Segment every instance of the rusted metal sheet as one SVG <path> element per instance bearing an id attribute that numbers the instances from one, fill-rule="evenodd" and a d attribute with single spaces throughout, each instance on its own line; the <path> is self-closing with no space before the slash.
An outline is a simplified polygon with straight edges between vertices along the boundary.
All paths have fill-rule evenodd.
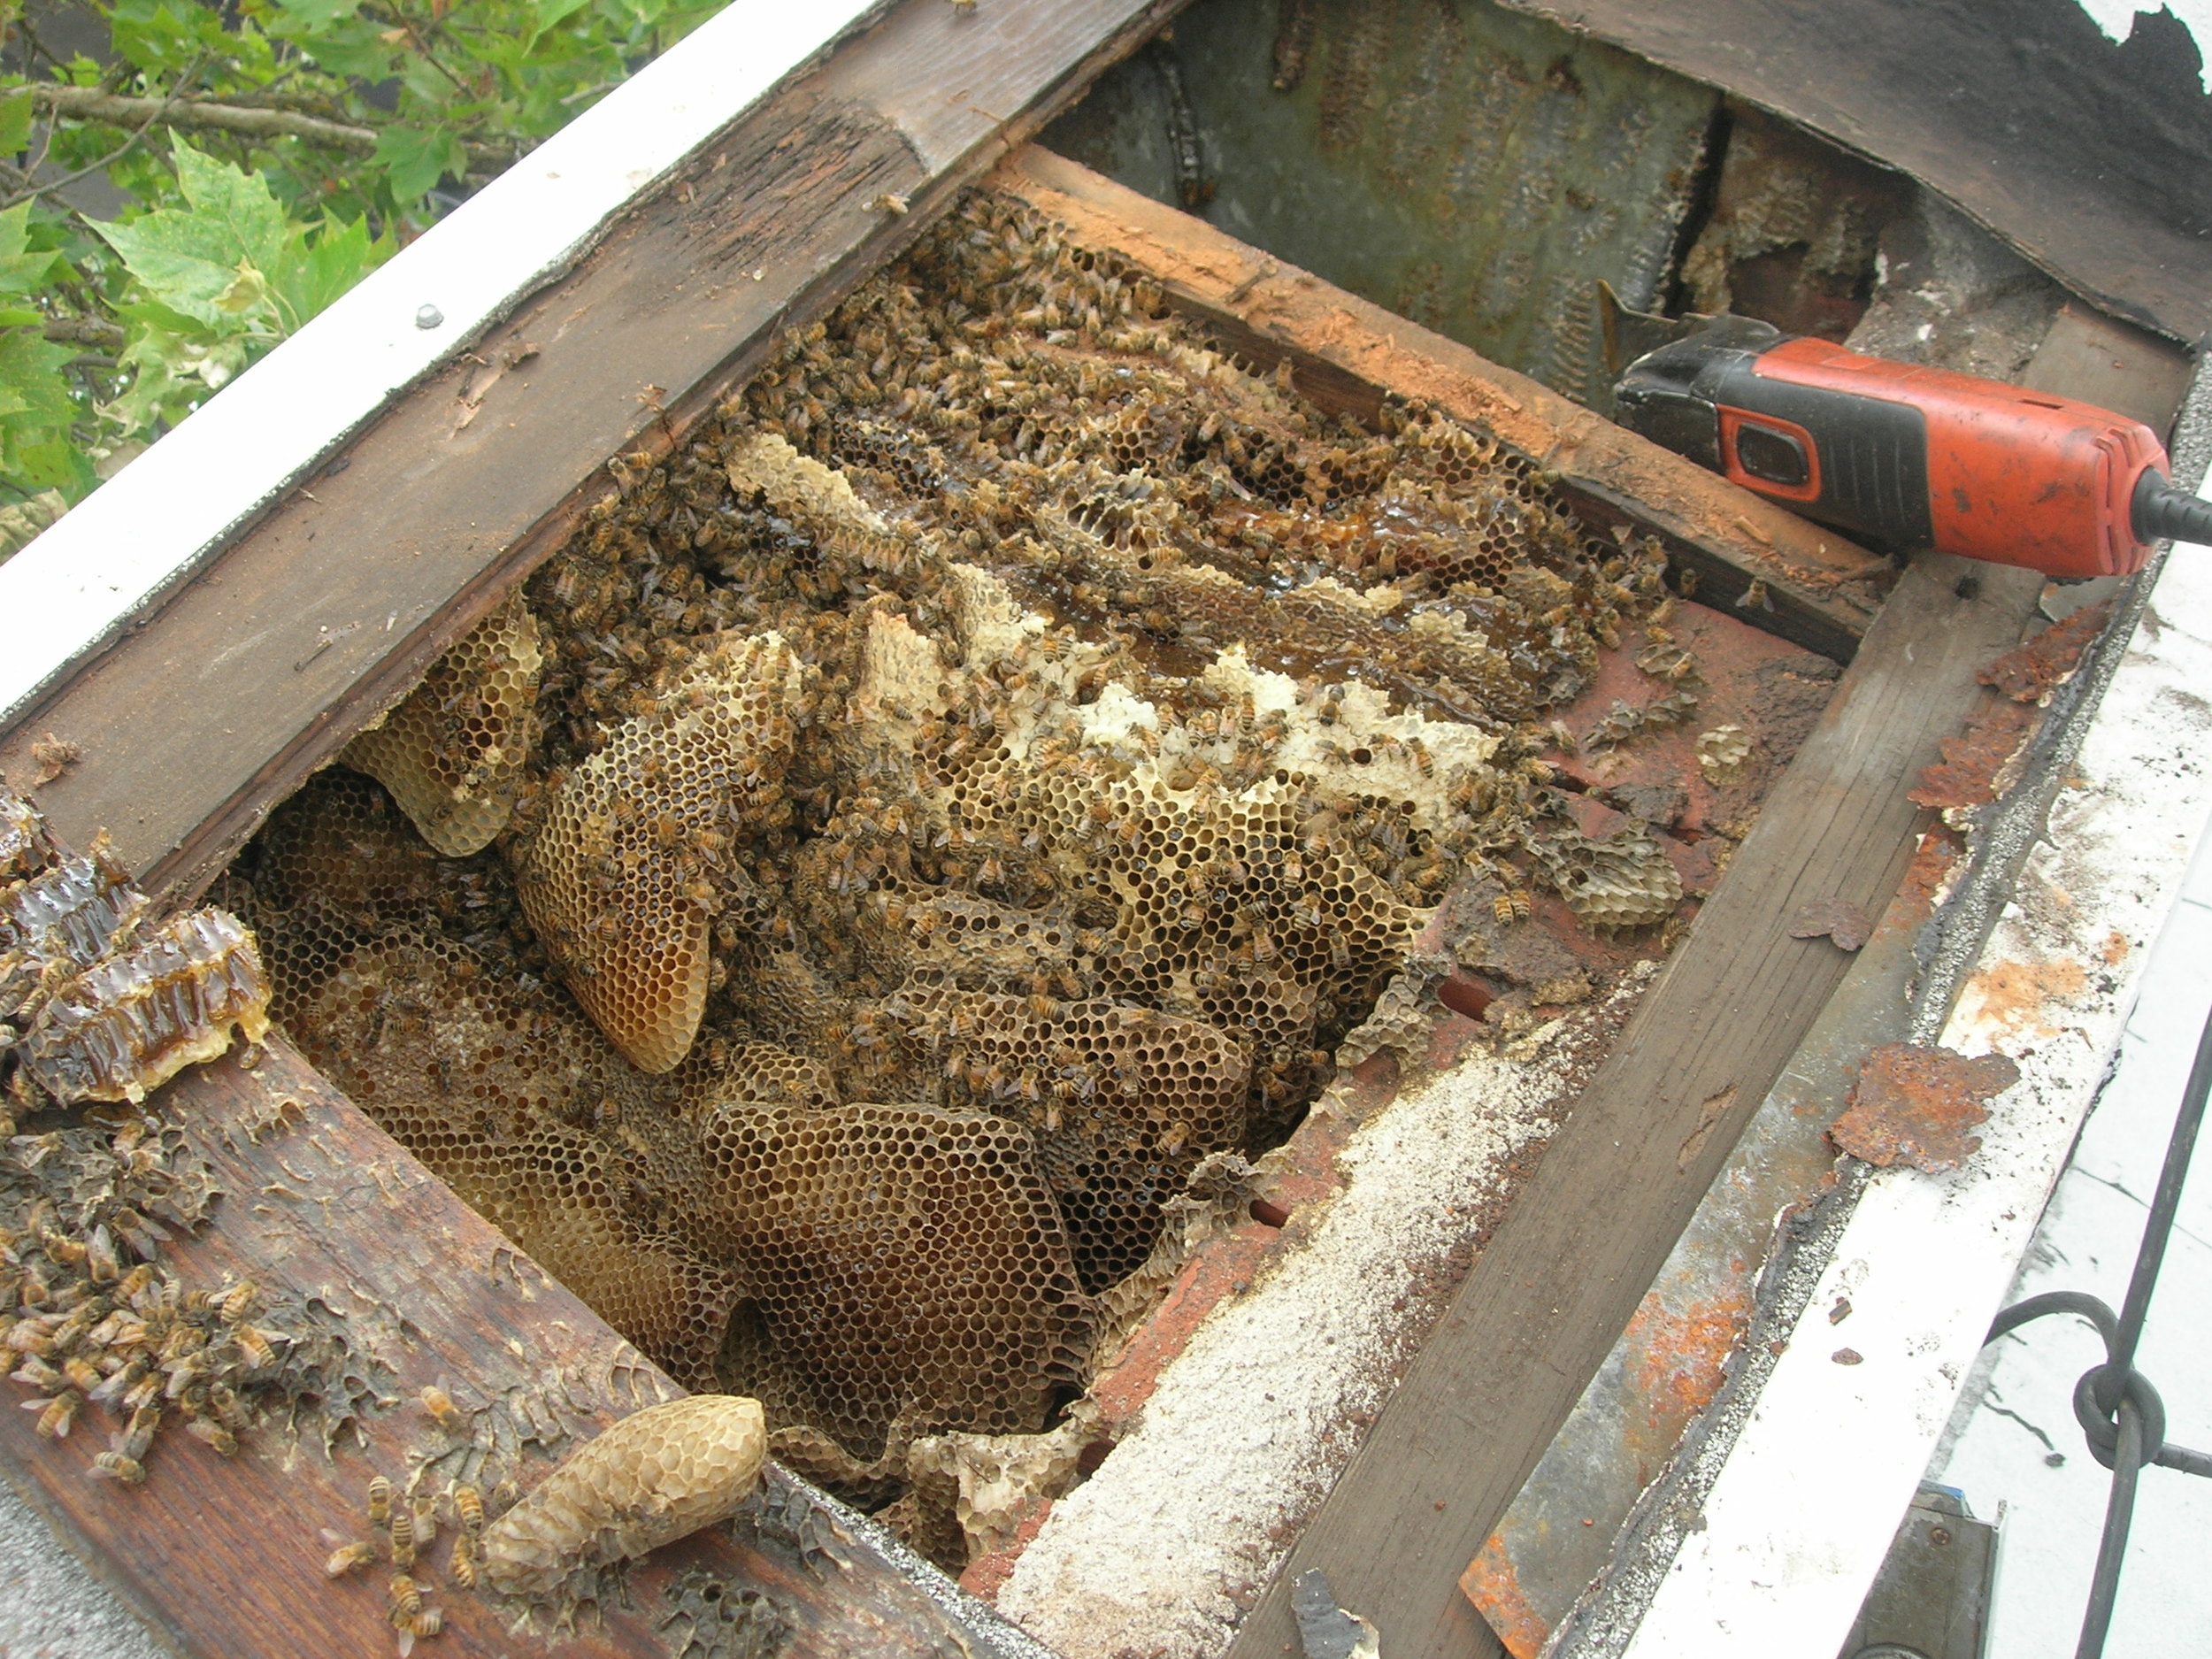
<path id="1" fill-rule="evenodd" d="M 2070 678 L 2078 666 L 2085 647 L 2101 633 L 2109 618 L 2112 605 L 2108 599 L 2074 612 L 1990 666 L 1980 677 L 1981 682 L 2016 703 L 2046 703 L 2052 690 Z"/>
<path id="2" fill-rule="evenodd" d="M 2005 701 L 1983 707 L 1959 737 L 1944 739 L 1940 746 L 1943 760 L 1923 770 L 1919 782 L 1907 795 L 1916 804 L 1944 811 L 1965 810 L 1993 802 L 2001 792 L 2007 771 L 2024 751 L 2037 723 L 2034 711 Z"/>
<path id="3" fill-rule="evenodd" d="M 1970 1132 L 1988 1118 L 1985 1102 L 2018 1080 L 2018 1065 L 1999 1053 L 1970 1058 L 1945 1048 L 1907 1043 L 1883 1044 L 1868 1056 L 1846 1111 L 1828 1131 L 1839 1150 L 1881 1168 L 1903 1164 L 1932 1172 L 1956 1169 L 1980 1147 L 1979 1138 Z"/>

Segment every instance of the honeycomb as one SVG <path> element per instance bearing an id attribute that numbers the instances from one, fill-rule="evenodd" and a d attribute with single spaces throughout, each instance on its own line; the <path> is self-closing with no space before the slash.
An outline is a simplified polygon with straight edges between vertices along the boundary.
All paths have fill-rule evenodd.
<path id="1" fill-rule="evenodd" d="M 373 726 L 354 738 L 340 757 L 350 767 L 379 779 L 428 843 L 448 856 L 465 856 L 487 846 L 509 821 L 528 751 L 530 726 L 542 660 L 537 622 L 518 595 L 510 598 L 439 660 L 419 687 Z"/>
<path id="2" fill-rule="evenodd" d="M 483 1573 L 494 1588 L 510 1594 L 550 1595 L 572 1573 L 641 1555 L 732 1516 L 757 1486 L 767 1447 L 760 1404 L 740 1397 L 705 1395 L 665 1402 L 626 1417 L 572 1453 L 522 1501 L 492 1525 L 484 1538 Z"/>
<path id="3" fill-rule="evenodd" d="M 480 849 L 431 835 L 406 795 L 334 767 L 280 810 L 232 872 L 231 895 L 263 937 L 280 1021 L 313 1059 L 408 1147 L 683 1382 L 757 1396 L 778 1456 L 888 1514 L 941 1554 L 963 1548 L 947 1485 L 908 1455 L 931 1435 L 1037 1433 L 1085 1386 L 1105 1310 L 1162 1243 L 1164 1218 L 1211 1166 L 1279 1143 L 1314 1099 L 1455 881 L 1553 885 L 1594 928 L 1643 927 L 1671 917 L 1682 888 L 1657 842 L 1635 826 L 1600 842 L 1573 828 L 1543 723 L 1665 598 L 1656 544 L 1586 534 L 1542 477 L 1487 437 L 1394 398 L 1371 429 L 1327 415 L 1168 316 L 1156 288 L 1016 204 L 978 194 L 825 322 L 790 336 L 758 376 L 672 454 L 613 457 L 609 490 L 524 593 L 542 659 L 510 819 Z M 1693 663 L 1673 647 L 1645 665 L 1658 695 L 1606 741 L 1688 717 Z M 489 749 L 450 725 L 426 731 L 418 773 L 473 780 Z M 452 699 L 501 653 L 472 639 L 417 699 Z"/>
<path id="4" fill-rule="evenodd" d="M 627 1059 L 649 1074 L 672 1071 L 687 1054 L 704 1010 L 710 979 L 709 929 L 714 917 L 747 880 L 723 856 L 734 840 L 757 833 L 779 815 L 783 800 L 780 781 L 796 733 L 786 710 L 797 694 L 801 667 L 780 637 L 722 638 L 703 648 L 649 710 L 622 723 L 607 744 L 552 787 L 541 818 L 518 841 L 515 877 L 525 913 L 578 1001 Z"/>
<path id="5" fill-rule="evenodd" d="M 1089 1305 L 1076 1284 L 1058 1214 L 1023 1129 L 1004 1119 L 929 1107 L 856 1104 L 821 1111 L 736 1103 L 713 1109 L 700 1125 L 714 1207 L 727 1228 L 749 1301 L 731 1325 L 723 1365 L 727 1382 L 763 1399 L 773 1422 L 816 1426 L 861 1463 L 880 1457 L 895 1434 L 955 1427 L 1003 1432 L 1040 1427 L 1057 1389 L 1073 1394 L 1089 1338 Z"/>
<path id="6" fill-rule="evenodd" d="M 251 940 L 235 918 L 216 909 L 177 915 L 139 946 L 98 961 L 56 991 L 24 1043 L 24 1063 L 32 1079 L 59 1102 L 138 1100 L 188 1064 L 214 1058 L 228 1050 L 235 1028 L 250 1044 L 266 1033 L 269 989 Z"/>
<path id="7" fill-rule="evenodd" d="M 19 1111 L 44 1102 L 137 1102 L 186 1066 L 225 1053 L 237 1032 L 254 1043 L 265 1034 L 270 989 L 253 940 L 234 915 L 211 908 L 171 917 L 142 939 L 151 909 L 101 835 L 88 853 L 64 855 L 54 846 L 35 808 L 0 785 L 0 1064 L 5 1064 L 10 1106 Z"/>

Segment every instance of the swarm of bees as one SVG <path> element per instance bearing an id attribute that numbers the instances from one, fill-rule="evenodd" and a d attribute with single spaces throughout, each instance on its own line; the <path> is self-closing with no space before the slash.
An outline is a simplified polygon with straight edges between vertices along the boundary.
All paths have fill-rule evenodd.
<path id="1" fill-rule="evenodd" d="M 526 693 L 521 648 L 473 637 L 386 730 L 435 747 L 450 710 L 528 710 L 511 819 L 481 852 L 434 835 L 420 801 L 327 773 L 279 814 L 234 874 L 266 948 L 287 1032 L 395 1134 L 681 1380 L 762 1398 L 777 1454 L 875 1506 L 902 1494 L 905 1442 L 942 1430 L 1034 1431 L 1087 1365 L 1093 1300 L 1148 1259 L 1171 1201 L 1209 1154 L 1256 1152 L 1293 1128 L 1445 892 L 1464 874 L 1491 884 L 1501 919 L 1526 917 L 1535 880 L 1607 927 L 1658 919 L 1662 882 L 1641 847 L 1587 841 L 1567 818 L 1547 718 L 1665 598 L 1655 543 L 1588 534 L 1525 462 L 1419 404 L 1388 400 L 1371 430 L 1306 403 L 1284 365 L 1259 373 L 1168 315 L 1156 285 L 1074 243 L 1024 205 L 979 194 L 825 322 L 791 335 L 754 381 L 675 452 L 618 455 L 575 538 L 527 586 L 528 617 L 488 622 L 542 657 Z M 378 776 L 457 776 L 471 800 L 500 793 L 484 757 L 511 734 L 455 756 L 378 749 Z M 1686 714 L 1694 664 L 1655 643 L 1647 723 Z M 470 662 L 508 677 L 472 693 Z"/>
<path id="2" fill-rule="evenodd" d="M 127 1488 L 144 1483 L 149 1456 L 165 1426 L 180 1425 L 216 1456 L 235 1455 L 241 1435 L 272 1410 L 314 1411 L 331 1437 L 358 1414 L 371 1391 L 332 1316 L 243 1281 L 189 1290 L 161 1260 L 164 1246 L 204 1224 L 217 1193 L 210 1167 L 175 1129 L 138 1102 L 182 1066 L 225 1051 L 237 1029 L 257 1041 L 266 1028 L 267 987 L 250 937 L 229 913 L 210 909 L 155 923 L 151 908 L 102 841 L 80 856 L 56 846 L 35 808 L 0 787 L 0 1062 L 6 1097 L 0 1165 L 0 1353 L 48 1440 L 83 1432 L 88 1413 L 108 1433 L 89 1472 Z"/>

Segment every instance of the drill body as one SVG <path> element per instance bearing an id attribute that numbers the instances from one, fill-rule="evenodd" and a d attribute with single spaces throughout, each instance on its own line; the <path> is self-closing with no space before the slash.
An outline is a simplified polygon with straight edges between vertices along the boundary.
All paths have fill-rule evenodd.
<path id="1" fill-rule="evenodd" d="M 1755 319 L 1728 317 L 1632 362 L 1616 389 L 1620 419 L 1632 429 L 1800 513 L 1887 549 L 1928 549 L 2028 567 L 2063 579 L 2128 574 L 2140 568 L 2158 538 L 2212 541 L 2212 505 L 2170 487 L 2164 449 L 2143 424 L 2089 404 L 2013 385 L 1855 354 L 1818 339 L 1788 337 Z"/>

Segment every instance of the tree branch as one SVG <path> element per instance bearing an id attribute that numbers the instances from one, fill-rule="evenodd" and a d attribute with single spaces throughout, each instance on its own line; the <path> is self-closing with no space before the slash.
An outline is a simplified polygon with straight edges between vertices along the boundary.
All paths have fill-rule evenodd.
<path id="1" fill-rule="evenodd" d="M 289 137 L 324 148 L 363 156 L 373 151 L 380 135 L 375 128 L 338 122 L 283 108 L 255 107 L 187 99 L 165 100 L 107 93 L 96 88 L 35 85 L 32 89 L 39 108 L 56 115 L 130 128 L 149 123 L 176 128 L 220 131 L 264 139 Z M 511 147 L 474 143 L 465 146 L 472 173 L 495 172 L 511 163 L 517 152 Z"/>
<path id="2" fill-rule="evenodd" d="M 43 325 L 42 336 L 49 342 L 77 344 L 110 349 L 119 349 L 125 340 L 125 330 L 119 325 L 104 318 L 79 316 L 51 319 Z"/>

